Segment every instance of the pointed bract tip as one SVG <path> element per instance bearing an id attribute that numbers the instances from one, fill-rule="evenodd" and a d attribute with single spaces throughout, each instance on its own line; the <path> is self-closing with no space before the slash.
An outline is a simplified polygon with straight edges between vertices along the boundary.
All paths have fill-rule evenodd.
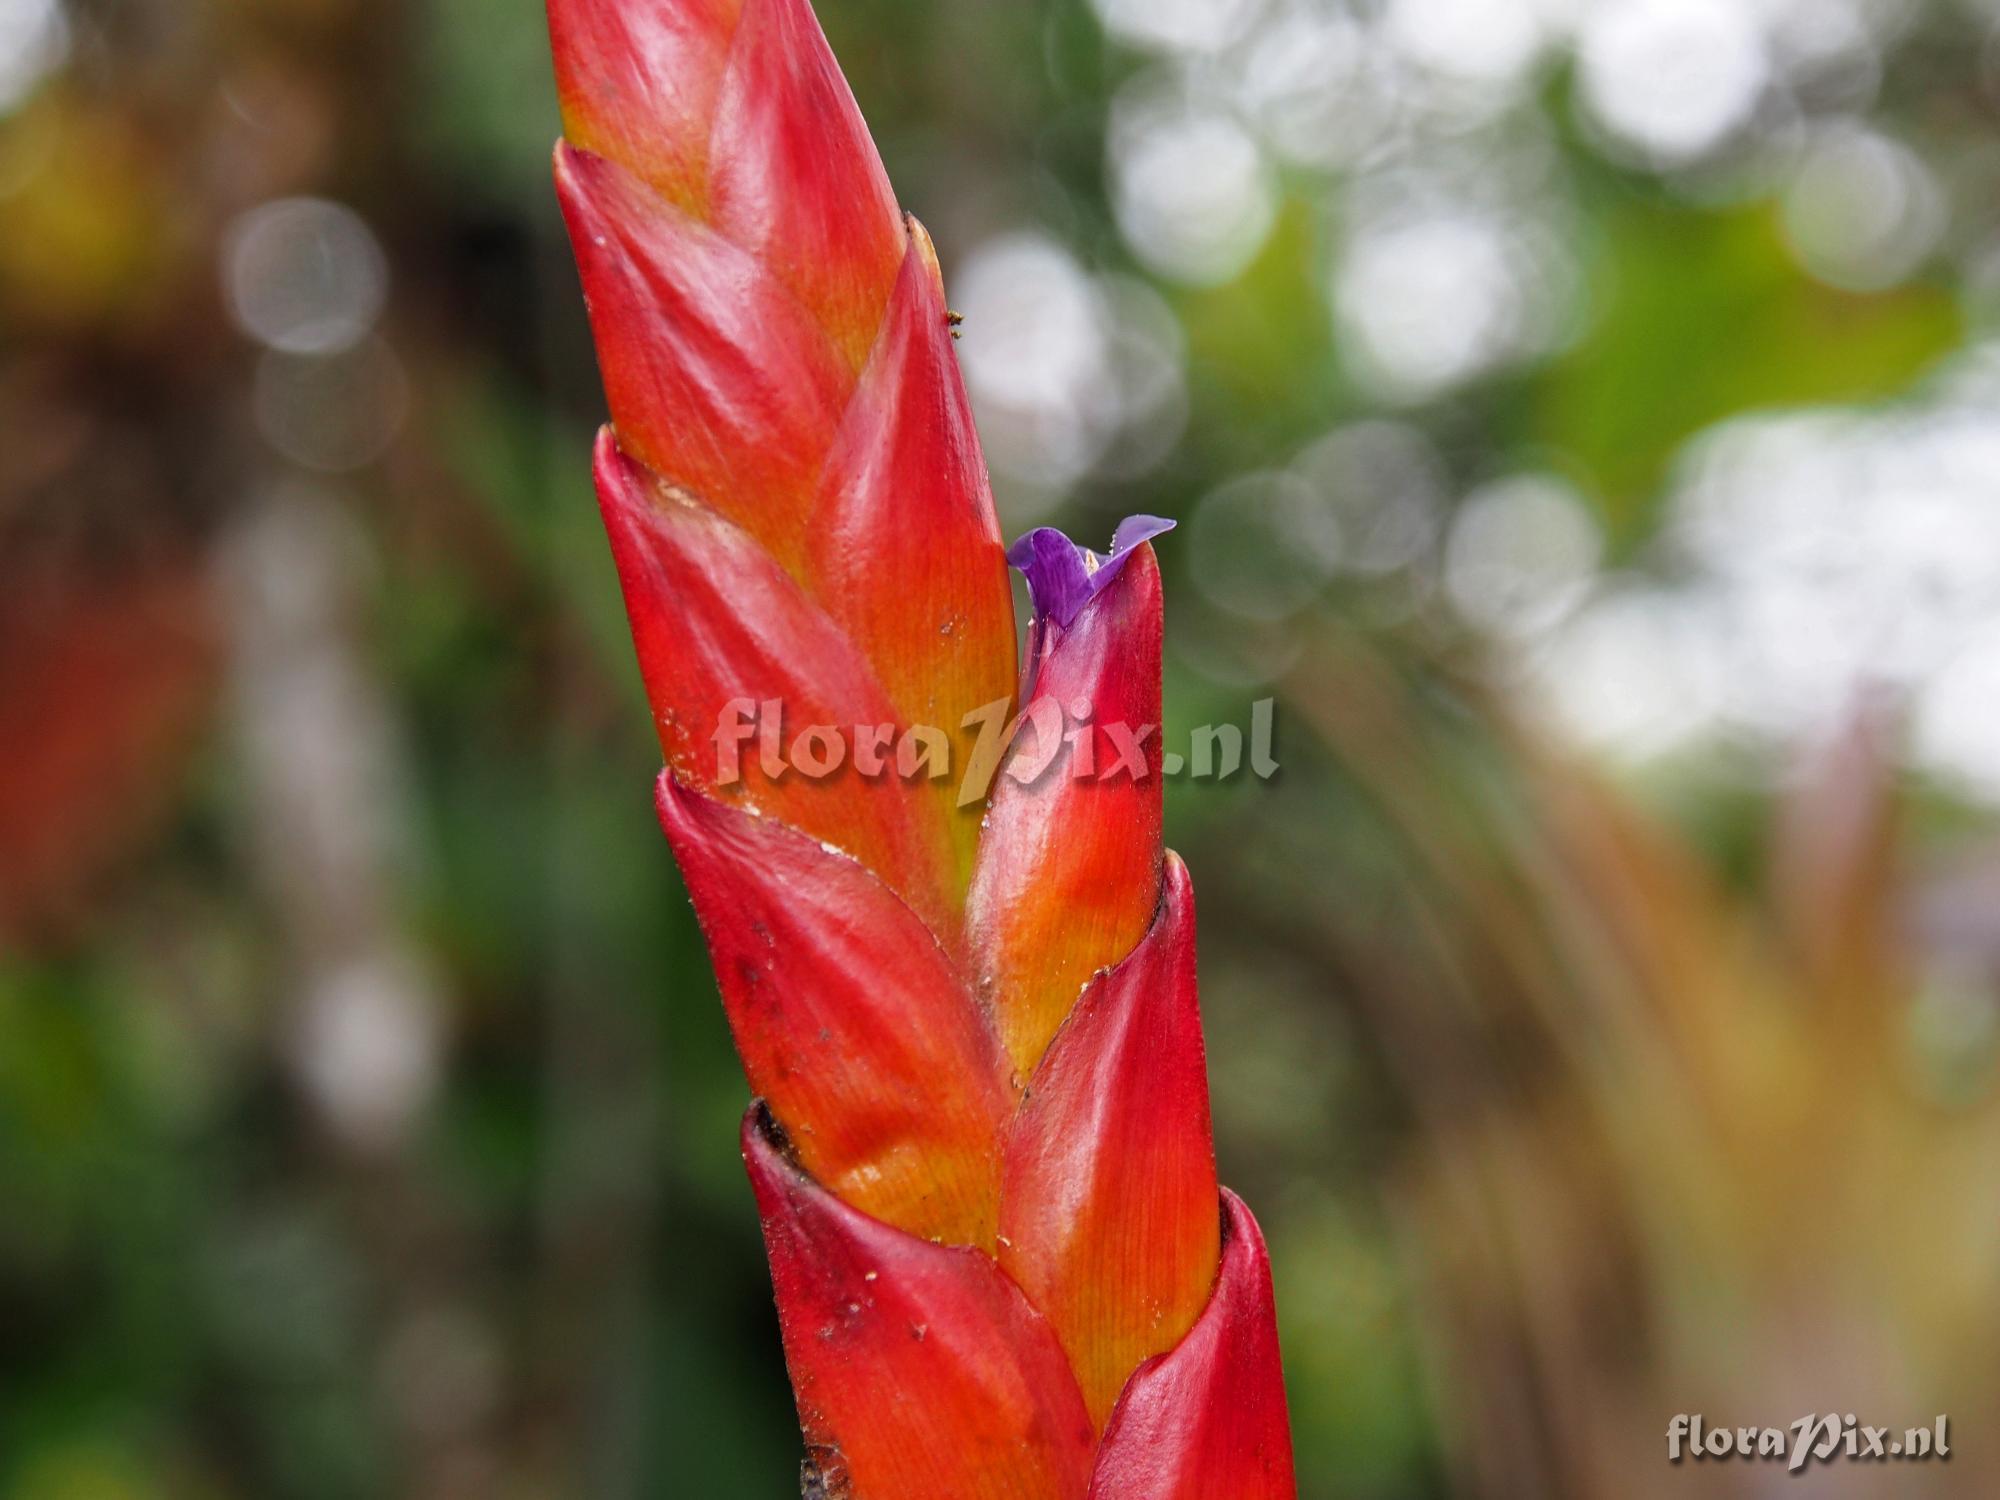
<path id="1" fill-rule="evenodd" d="M 943 287 L 943 273 L 934 242 L 925 226 L 912 214 L 905 214 L 905 221 L 912 247 L 927 269 L 941 295 Z"/>
<path id="2" fill-rule="evenodd" d="M 1267 1248 L 1254 1218 L 1236 1194 L 1221 1190 L 1222 1260 L 1208 1307 L 1178 1347 L 1140 1367 L 1125 1388 L 1105 1430 L 1087 1500 L 1296 1500 L 1296 1483 Z"/>

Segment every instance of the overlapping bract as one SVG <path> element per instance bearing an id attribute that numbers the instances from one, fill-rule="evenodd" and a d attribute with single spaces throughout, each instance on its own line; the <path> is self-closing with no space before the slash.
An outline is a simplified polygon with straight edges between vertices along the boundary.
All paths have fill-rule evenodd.
<path id="1" fill-rule="evenodd" d="M 597 452 L 597 485 L 665 755 L 657 808 L 691 891 L 757 1104 L 744 1130 L 809 1457 L 822 1492 L 867 1500 L 1083 1500 L 1088 1496 L 1290 1497 L 1290 1460 L 1266 1262 L 1250 1215 L 1216 1185 L 1194 971 L 1193 906 L 1185 869 L 1160 848 L 1160 574 L 1144 542 L 1124 547 L 1114 569 L 1079 553 L 1086 582 L 1037 620 L 1021 722 L 991 791 L 965 783 L 981 718 L 1008 721 L 1020 688 L 1011 587 L 929 238 L 897 210 L 866 130 L 805 0 L 550 0 L 567 139 L 556 164 L 614 419 Z M 950 775 L 869 774 L 853 763 L 818 778 L 782 761 L 794 732 L 812 725 L 898 738 L 924 725 L 951 736 Z M 765 706 L 756 743 L 724 746 L 718 733 L 744 704 Z"/>

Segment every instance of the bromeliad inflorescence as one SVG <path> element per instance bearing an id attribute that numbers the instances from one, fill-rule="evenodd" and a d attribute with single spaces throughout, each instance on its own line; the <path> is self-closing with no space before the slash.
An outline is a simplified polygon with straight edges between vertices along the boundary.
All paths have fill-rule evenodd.
<path id="1" fill-rule="evenodd" d="M 870 1500 L 1288 1500 L 1295 1492 L 1267 1261 L 1255 1221 L 1215 1180 L 1187 870 L 1162 848 L 1158 734 L 1136 776 L 993 776 L 991 797 L 963 799 L 981 709 L 1054 703 L 1076 723 L 1063 753 L 1089 753 L 1089 736 L 1160 724 L 1162 604 L 1151 517 L 1127 522 L 1104 559 L 1044 530 L 1016 546 L 1037 610 L 1022 672 L 1008 572 L 929 237 L 898 210 L 872 142 L 805 0 L 549 0 L 566 135 L 555 170 L 588 301 L 613 422 L 596 449 L 596 481 L 666 759 L 657 807 L 696 906 L 753 1094 L 742 1143 L 760 1210 L 808 1455 L 808 1492 Z M 801 723 L 942 727 L 955 751 L 948 777 L 791 776 L 747 758 L 719 777 L 712 731 L 743 700 L 776 704 Z"/>

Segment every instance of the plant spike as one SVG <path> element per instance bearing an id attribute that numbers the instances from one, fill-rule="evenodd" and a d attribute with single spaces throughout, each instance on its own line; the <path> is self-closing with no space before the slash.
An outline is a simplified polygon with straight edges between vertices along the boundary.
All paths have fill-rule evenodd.
<path id="1" fill-rule="evenodd" d="M 1267 1257 L 1250 1212 L 1216 1184 L 1195 976 L 1194 912 L 1187 870 L 1161 847 L 1161 595 L 1150 517 L 1127 522 L 1104 558 L 1041 530 L 1014 549 L 1036 607 L 1025 676 L 1019 669 L 1008 562 L 956 361 L 936 254 L 921 227 L 899 213 L 872 141 L 806 0 L 548 0 L 566 136 L 555 165 L 612 411 L 596 455 L 597 487 L 666 761 L 656 805 L 694 901 L 754 1095 L 743 1133 L 807 1448 L 806 1493 L 860 1500 L 1291 1500 L 1295 1490 Z M 782 763 L 798 732 L 837 727 L 857 759 L 820 778 Z M 929 726 L 946 733 L 932 760 L 894 761 Z M 998 750 L 979 729 L 1008 724 L 1019 702 L 1020 729 Z M 862 773 L 863 725 L 891 765 Z"/>

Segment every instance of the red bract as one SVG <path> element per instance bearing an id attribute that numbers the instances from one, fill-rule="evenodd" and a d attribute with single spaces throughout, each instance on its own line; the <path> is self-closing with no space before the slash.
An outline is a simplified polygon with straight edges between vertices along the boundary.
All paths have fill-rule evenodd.
<path id="1" fill-rule="evenodd" d="M 684 491 L 673 490 L 622 452 L 608 432 L 599 442 L 596 473 L 600 503 L 623 586 L 644 677 L 668 763 L 683 782 L 762 811 L 854 855 L 936 925 L 948 922 L 957 902 L 948 835 L 926 786 L 891 776 L 872 781 L 851 775 L 814 780 L 785 767 L 784 738 L 804 725 L 902 725 L 876 673 L 819 603 L 739 529 Z M 778 705 L 768 717 L 780 751 L 777 774 L 767 773 L 763 730 L 729 762 L 715 735 L 735 704 Z"/>
<path id="2" fill-rule="evenodd" d="M 827 1494 L 879 1500 L 1010 1500 L 1031 1496 L 1080 1496 L 1089 1480 L 1096 1439 L 1080 1393 L 1052 1328 L 990 1257 L 975 1249 L 941 1246 L 894 1230 L 852 1209 L 786 1163 L 755 1111 L 744 1129 L 745 1157 L 764 1223 L 785 1344 L 812 1464 Z"/>
<path id="3" fill-rule="evenodd" d="M 852 388 L 852 373 L 823 330 L 780 282 L 743 248 L 650 194 L 642 183 L 612 163 L 566 146 L 557 151 L 557 183 L 586 290 L 619 447 L 669 482 L 686 489 L 743 530 L 788 569 L 797 569 L 821 471 Z"/>
<path id="4" fill-rule="evenodd" d="M 1157 564 L 1146 546 L 1114 581 L 1083 608 L 1068 630 L 1050 624 L 1036 633 L 1041 650 L 1020 734 L 997 781 L 968 906 L 968 932 L 1010 1059 L 1025 1080 L 1093 975 L 1124 957 L 1147 931 L 1159 901 L 1162 821 L 1161 742 L 1162 598 Z"/>
<path id="5" fill-rule="evenodd" d="M 1202 1036 L 1196 1002 L 1192 897 L 1185 866 L 1170 856 L 1166 894 L 1153 928 L 1131 957 L 1090 985 L 1038 1067 L 1006 1141 L 999 1260 L 1055 1325 L 1071 1355 L 1093 1419 L 1101 1424 L 1137 1364 L 1187 1331 L 1209 1300 L 1218 1261 L 1217 1187 Z"/>
<path id="6" fill-rule="evenodd" d="M 916 1235 L 993 1249 L 998 1198 L 992 1166 L 992 1146 L 1012 1107 L 989 1026 L 927 926 L 863 866 L 769 819 L 725 807 L 681 789 L 666 771 L 659 780 L 658 808 L 694 901 L 750 1083 L 792 1138 L 799 1161 L 845 1201 Z"/>
<path id="7" fill-rule="evenodd" d="M 967 764 L 976 747 L 976 731 L 965 728 L 968 715 L 1011 704 L 1015 688 L 1015 642 L 1011 587 L 1004 555 L 998 551 L 991 493 L 951 342 L 940 271 L 928 235 L 911 219 L 909 246 L 873 352 L 822 471 L 808 547 L 809 578 L 816 592 L 876 670 L 905 721 L 938 726 L 952 733 L 954 763 Z M 975 806 L 948 816 L 957 876 L 968 872 L 978 839 L 979 809 Z M 937 791 L 955 803 L 956 785 L 948 782 Z"/>
<path id="8" fill-rule="evenodd" d="M 1128 523 L 1105 558 L 1042 531 L 1017 552 L 1038 608 L 1024 680 L 1004 555 L 929 237 L 899 214 L 862 121 L 804 0 L 550 0 L 567 135 L 556 165 L 614 417 L 597 455 L 598 487 L 664 752 L 658 810 L 693 896 L 756 1103 L 744 1133 L 807 1447 L 809 1490 L 856 1500 L 1284 1500 L 1293 1482 L 1267 1261 L 1249 1212 L 1215 1184 L 1188 873 L 1161 848 L 1161 597 L 1150 517 Z M 877 765 L 793 766 L 794 734 L 874 735 Z M 977 728 L 1006 724 L 1024 693 L 1020 725 L 1000 755 Z M 915 742 L 933 756 L 886 768 L 878 750 Z"/>
<path id="9" fill-rule="evenodd" d="M 858 368 L 877 344 L 883 306 L 905 256 L 903 219 L 865 124 L 806 0 L 748 0 L 741 9 L 708 139 L 710 217 L 719 231 L 757 256 L 815 317 Z"/>
<path id="10" fill-rule="evenodd" d="M 1129 1382 L 1104 1434 L 1087 1500 L 1290 1500 L 1296 1489 L 1289 1430 L 1279 1366 L 1269 1260 L 1260 1230 L 1241 1200 L 1223 1190 L 1225 1252 L 1213 1297 L 1192 1331 L 1173 1351 L 1142 1366 Z"/>

